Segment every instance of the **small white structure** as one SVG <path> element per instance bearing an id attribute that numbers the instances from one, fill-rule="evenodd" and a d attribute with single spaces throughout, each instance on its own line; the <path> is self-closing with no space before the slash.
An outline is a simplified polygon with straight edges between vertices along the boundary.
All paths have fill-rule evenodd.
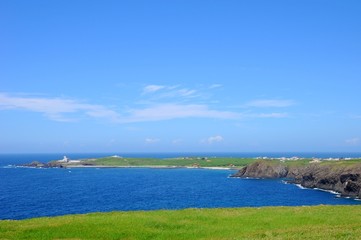
<path id="1" fill-rule="evenodd" d="M 315 158 L 314 157 L 312 161 L 309 162 L 312 163 L 319 163 L 322 161 L 319 159 Z"/>
<path id="2" fill-rule="evenodd" d="M 63 159 L 58 161 L 58 162 L 62 162 L 67 163 L 69 162 L 69 159 L 65 156 L 64 155 Z"/>

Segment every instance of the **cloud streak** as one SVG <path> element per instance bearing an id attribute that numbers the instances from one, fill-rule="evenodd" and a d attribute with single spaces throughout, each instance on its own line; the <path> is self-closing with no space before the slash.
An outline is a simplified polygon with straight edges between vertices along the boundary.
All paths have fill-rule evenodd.
<path id="1" fill-rule="evenodd" d="M 212 109 L 207 104 L 167 103 L 149 104 L 142 108 L 132 108 L 121 111 L 116 111 L 111 108 L 102 105 L 86 103 L 71 99 L 63 98 L 55 98 L 14 96 L 6 93 L 0 93 L 0 110 L 22 110 L 26 111 L 37 112 L 52 120 L 65 122 L 76 121 L 85 117 L 88 118 L 103 119 L 120 124 L 142 122 L 163 121 L 167 120 L 193 118 L 215 119 L 226 120 L 240 120 L 246 118 L 283 118 L 288 116 L 287 113 L 279 113 L 275 112 L 269 113 L 243 113 L 235 111 L 228 111 Z M 181 93 L 186 96 L 194 94 L 193 90 L 185 90 Z M 153 90 L 158 91 L 154 86 Z"/>
<path id="2" fill-rule="evenodd" d="M 183 118 L 202 118 L 225 119 L 238 119 L 242 116 L 238 113 L 225 111 L 221 111 L 209 109 L 208 105 L 186 104 L 159 104 L 141 109 L 134 109 L 129 112 L 129 116 L 124 119 L 124 121 L 129 122 L 159 121 L 163 120 L 167 120 Z"/>
<path id="3" fill-rule="evenodd" d="M 143 92 L 144 94 L 157 92 L 158 91 L 167 87 L 160 85 L 149 85 L 143 88 Z"/>
<path id="4" fill-rule="evenodd" d="M 189 99 L 193 98 L 198 97 L 201 95 L 198 90 L 194 89 L 192 89 L 184 88 L 179 85 L 168 86 L 164 85 L 160 85 L 152 84 L 153 85 L 148 85 L 143 88 L 143 94 L 141 95 L 148 95 L 151 99 L 155 100 L 166 99 Z"/>
<path id="5" fill-rule="evenodd" d="M 220 84 L 219 84 L 213 84 L 209 86 L 209 90 L 210 89 L 220 88 L 224 86 Z"/>
<path id="6" fill-rule="evenodd" d="M 41 113 L 45 116 L 53 120 L 58 121 L 74 121 L 77 119 L 65 117 L 65 114 L 78 114 L 80 113 L 93 118 L 106 118 L 116 122 L 120 117 L 118 113 L 112 110 L 101 105 L 88 104 L 69 99 L 57 98 L 24 97 L 16 97 L 8 95 L 9 94 L 0 93 L 0 110 L 13 109 L 23 110 Z"/>
<path id="7" fill-rule="evenodd" d="M 265 99 L 259 99 L 261 100 L 257 100 L 251 101 L 245 104 L 244 107 L 264 108 L 278 108 L 289 107 L 295 104 L 296 103 L 292 100 L 283 100 Z"/>
<path id="8" fill-rule="evenodd" d="M 207 138 L 204 142 L 208 143 L 209 144 L 217 143 L 219 142 L 223 142 L 224 140 L 224 138 L 222 136 L 218 135 L 216 136 L 212 136 Z"/>
<path id="9" fill-rule="evenodd" d="M 277 113 L 273 112 L 275 113 L 262 113 L 252 114 L 248 114 L 249 117 L 258 118 L 284 118 L 288 117 L 288 114 L 286 113 Z"/>
<path id="10" fill-rule="evenodd" d="M 145 141 L 147 144 L 154 144 L 160 141 L 160 139 L 156 138 L 146 138 Z"/>
<path id="11" fill-rule="evenodd" d="M 352 146 L 356 146 L 360 144 L 361 143 L 361 139 L 356 137 L 357 138 L 346 139 L 345 142 L 346 144 Z"/>

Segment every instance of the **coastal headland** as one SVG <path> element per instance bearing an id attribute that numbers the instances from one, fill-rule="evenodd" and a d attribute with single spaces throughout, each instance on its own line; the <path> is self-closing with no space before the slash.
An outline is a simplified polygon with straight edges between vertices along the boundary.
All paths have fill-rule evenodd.
<path id="1" fill-rule="evenodd" d="M 126 158 L 115 155 L 108 157 L 72 160 L 65 157 L 61 160 L 55 160 L 47 163 L 43 163 L 36 161 L 26 164 L 20 165 L 25 167 L 46 168 L 126 168 L 142 167 L 143 168 L 197 168 L 220 169 L 228 169 L 239 170 L 231 177 L 248 178 L 284 178 L 287 182 L 299 185 L 306 188 L 317 188 L 322 190 L 333 191 L 344 197 L 348 197 L 361 198 L 361 159 L 341 158 L 343 159 L 310 159 L 293 157 L 291 158 L 268 158 L 264 157 L 252 158 L 210 157 L 184 157 L 160 159 L 154 158 Z"/>

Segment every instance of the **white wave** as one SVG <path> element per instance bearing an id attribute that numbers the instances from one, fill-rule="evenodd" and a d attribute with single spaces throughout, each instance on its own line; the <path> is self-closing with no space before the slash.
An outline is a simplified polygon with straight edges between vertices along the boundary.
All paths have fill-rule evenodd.
<path id="1" fill-rule="evenodd" d="M 225 167 L 200 167 L 204 169 L 217 170 L 231 170 L 231 168 Z"/>
<path id="2" fill-rule="evenodd" d="M 352 198 L 350 197 L 346 197 L 340 196 L 342 195 L 338 192 L 331 190 L 322 189 L 318 188 L 308 188 L 304 187 L 300 184 L 294 184 L 301 189 L 309 189 L 321 191 L 329 193 L 336 195 L 337 198 L 342 198 L 340 197 L 347 198 Z"/>
<path id="3" fill-rule="evenodd" d="M 258 180 L 263 178 L 251 177 L 246 177 L 242 179 L 255 180 L 255 179 Z"/>
<path id="4" fill-rule="evenodd" d="M 5 166 L 0 167 L 2 168 L 16 168 L 16 166 L 14 165 L 9 165 Z"/>
<path id="5" fill-rule="evenodd" d="M 304 187 L 301 185 L 301 184 L 295 184 L 298 188 L 303 189 L 308 189 Z"/>
<path id="6" fill-rule="evenodd" d="M 313 188 L 313 189 L 326 192 L 336 195 L 339 195 L 341 193 L 331 190 L 329 190 L 317 188 Z"/>

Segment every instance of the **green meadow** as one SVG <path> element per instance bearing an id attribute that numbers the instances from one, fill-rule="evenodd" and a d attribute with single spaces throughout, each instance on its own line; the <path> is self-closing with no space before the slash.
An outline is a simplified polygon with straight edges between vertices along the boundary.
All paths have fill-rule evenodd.
<path id="1" fill-rule="evenodd" d="M 23 220 L 0 220 L 0 239 L 168 239 L 270 239 L 360 239 L 361 233 L 361 206 L 313 206 L 311 207 L 273 207 L 251 208 L 207 209 L 166 210 L 99 213 L 94 213 L 82 215 L 72 215 L 49 218 L 39 218 Z"/>
<path id="2" fill-rule="evenodd" d="M 276 159 L 259 160 L 254 158 L 221 157 L 209 157 L 205 158 L 199 157 L 171 158 L 166 159 L 152 158 L 126 158 L 104 157 L 105 158 L 89 159 L 83 159 L 82 164 L 101 166 L 121 166 L 125 167 L 128 166 L 137 167 L 146 166 L 155 167 L 159 166 L 168 167 L 192 167 L 196 166 L 203 167 L 234 167 L 238 168 L 243 167 L 247 165 L 256 161 L 265 161 L 270 164 L 280 164 L 285 165 L 291 167 L 301 167 L 306 166 L 312 162 L 312 159 L 308 159 L 290 160 L 283 161 Z M 361 163 L 361 159 L 354 159 L 350 160 L 328 161 L 321 161 L 320 165 L 331 165 L 336 167 L 340 166 L 355 166 Z M 71 166 L 72 164 L 67 165 Z"/>
<path id="3" fill-rule="evenodd" d="M 124 158 L 106 157 L 103 158 L 83 160 L 82 163 L 93 165 L 104 166 L 166 166 L 189 167 L 193 166 L 206 167 L 228 167 L 232 166 L 241 167 L 255 161 L 255 159 L 251 158 L 236 158 L 212 157 L 206 158 L 198 157 L 176 158 L 163 159 L 149 158 Z"/>

